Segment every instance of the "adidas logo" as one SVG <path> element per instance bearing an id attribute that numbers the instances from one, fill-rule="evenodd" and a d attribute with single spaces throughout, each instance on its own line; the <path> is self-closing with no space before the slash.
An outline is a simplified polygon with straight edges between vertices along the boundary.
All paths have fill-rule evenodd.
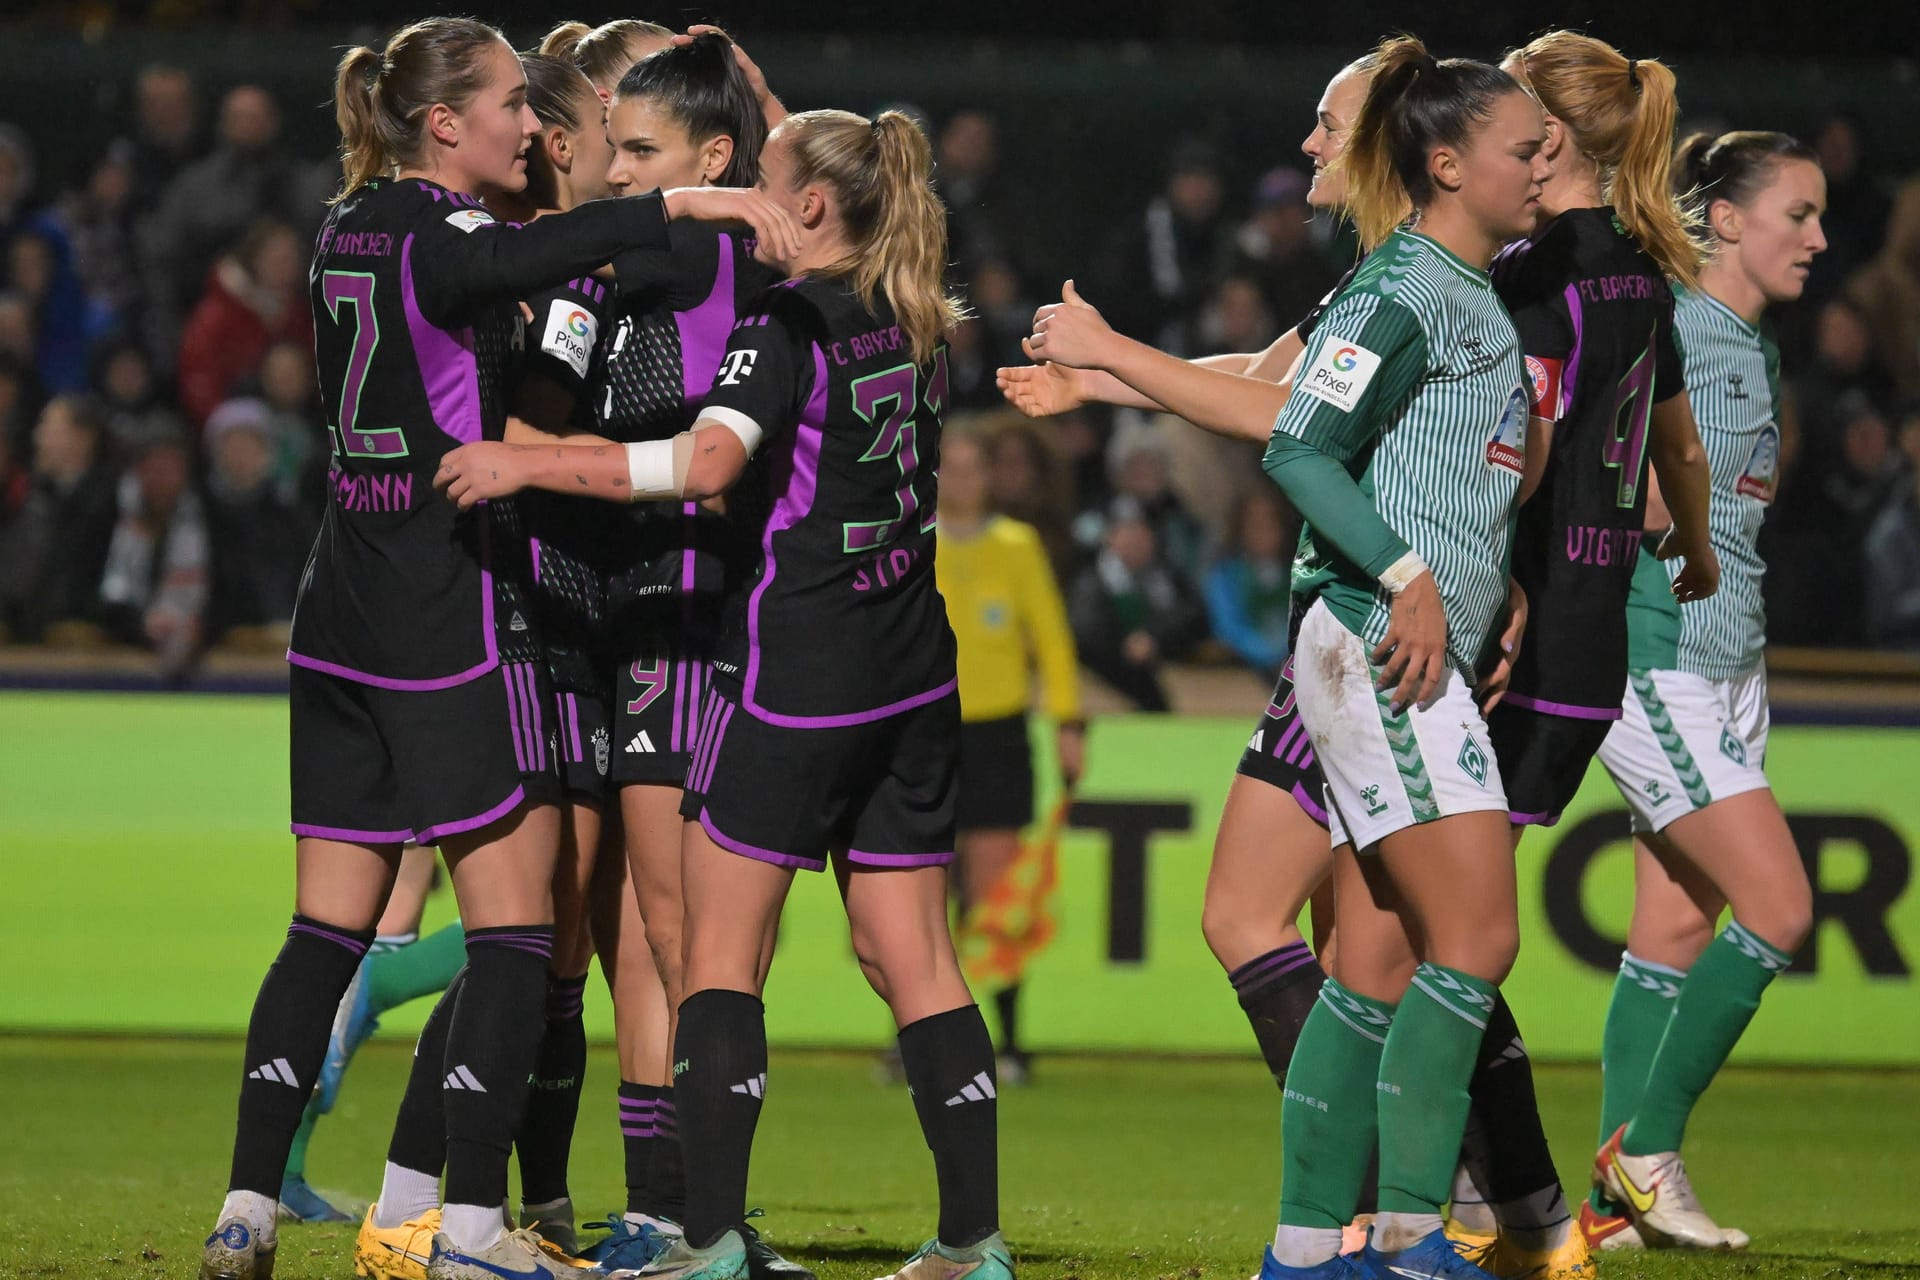
<path id="1" fill-rule="evenodd" d="M 445 1077 L 444 1087 L 449 1089 L 470 1091 L 483 1093 L 487 1091 L 467 1066 L 462 1063 Z"/>
<path id="2" fill-rule="evenodd" d="M 1257 754 L 1263 752 L 1264 734 L 1264 728 L 1255 730 L 1247 749 Z"/>
<path id="3" fill-rule="evenodd" d="M 524 632 L 528 630 L 528 625 L 520 612 L 516 610 L 511 616 L 509 626 L 511 632 Z"/>
<path id="4" fill-rule="evenodd" d="M 649 736 L 645 730 L 640 730 L 629 742 L 625 748 L 625 752 L 630 754 L 641 753 L 655 753 L 656 749 Z"/>
<path id="5" fill-rule="evenodd" d="M 248 1073 L 248 1078 L 283 1084 L 297 1089 L 301 1087 L 289 1063 L 282 1057 L 258 1067 Z"/>
<path id="6" fill-rule="evenodd" d="M 1490 1068 L 1500 1066 L 1506 1063 L 1524 1061 L 1528 1056 L 1523 1040 L 1516 1035 L 1496 1056 L 1488 1061 L 1486 1065 Z"/>
<path id="7" fill-rule="evenodd" d="M 980 1072 L 956 1094 L 946 1100 L 945 1105 L 951 1107 L 971 1102 L 980 1102 L 995 1099 L 997 1095 L 992 1080 L 985 1072 Z"/>
<path id="8" fill-rule="evenodd" d="M 749 1095 L 756 1099 L 763 1099 L 765 1095 L 767 1075 L 763 1072 L 741 1083 L 731 1086 L 731 1093 Z"/>

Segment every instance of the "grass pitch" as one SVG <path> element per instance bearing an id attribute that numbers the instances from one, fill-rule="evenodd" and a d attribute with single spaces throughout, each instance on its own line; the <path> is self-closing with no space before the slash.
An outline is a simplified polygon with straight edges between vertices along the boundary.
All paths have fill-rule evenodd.
<path id="1" fill-rule="evenodd" d="M 1032 1086 L 1004 1091 L 1001 1108 L 1004 1222 L 1022 1274 L 1030 1280 L 1245 1280 L 1271 1233 L 1278 1183 L 1278 1097 L 1255 1060 L 1043 1059 Z M 241 1048 L 231 1041 L 0 1037 L 0 1276 L 150 1280 L 191 1275 L 224 1186 Z M 1877 1280 L 1920 1276 L 1920 1075 L 1903 1073 L 1730 1070 L 1705 1099 L 1688 1137 L 1692 1178 L 1711 1211 L 1755 1237 L 1747 1255 L 1607 1255 L 1606 1278 L 1735 1277 Z M 775 1053 L 751 1190 L 770 1240 L 830 1280 L 865 1280 L 890 1270 L 934 1228 L 933 1173 L 904 1090 L 876 1083 L 869 1059 L 851 1054 Z M 353 1065 L 336 1112 L 320 1126 L 309 1168 L 315 1185 L 369 1198 L 376 1190 L 387 1131 L 409 1059 L 406 1045 L 376 1039 Z M 620 1206 L 623 1194 L 613 1094 L 617 1071 L 609 1050 L 593 1051 L 571 1179 L 583 1219 Z M 1599 1078 L 1595 1068 L 1540 1068 L 1541 1103 L 1568 1188 L 1583 1187 Z M 352 1227 L 282 1226 L 281 1280 L 348 1280 Z"/>

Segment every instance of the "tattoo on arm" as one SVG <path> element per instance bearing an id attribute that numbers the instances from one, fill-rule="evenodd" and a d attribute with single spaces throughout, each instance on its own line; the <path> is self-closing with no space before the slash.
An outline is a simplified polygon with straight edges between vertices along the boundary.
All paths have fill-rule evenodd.
<path id="1" fill-rule="evenodd" d="M 576 473 L 576 480 L 579 485 L 583 487 L 588 487 L 589 483 L 585 476 L 580 474 Z"/>

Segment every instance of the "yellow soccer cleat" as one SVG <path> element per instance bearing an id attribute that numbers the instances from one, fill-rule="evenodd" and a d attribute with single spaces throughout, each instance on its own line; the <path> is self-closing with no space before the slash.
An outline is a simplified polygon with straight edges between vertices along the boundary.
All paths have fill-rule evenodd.
<path id="1" fill-rule="evenodd" d="M 1565 1237 L 1557 1247 L 1547 1250 L 1532 1251 L 1519 1248 L 1509 1237 L 1499 1236 L 1486 1256 L 1478 1265 L 1502 1280 L 1597 1280 L 1599 1269 L 1581 1232 L 1569 1224 Z"/>
<path id="2" fill-rule="evenodd" d="M 1498 1238 L 1497 1234 L 1480 1232 L 1449 1216 L 1445 1221 L 1444 1228 L 1446 1237 L 1460 1246 L 1461 1256 L 1475 1265 L 1488 1270 L 1487 1259 L 1492 1255 Z"/>
<path id="3" fill-rule="evenodd" d="M 426 1280 L 434 1236 L 440 1230 L 441 1212 L 437 1207 L 394 1228 L 379 1228 L 373 1216 L 378 1205 L 369 1208 L 355 1243 L 353 1259 L 355 1274 L 368 1280 Z"/>

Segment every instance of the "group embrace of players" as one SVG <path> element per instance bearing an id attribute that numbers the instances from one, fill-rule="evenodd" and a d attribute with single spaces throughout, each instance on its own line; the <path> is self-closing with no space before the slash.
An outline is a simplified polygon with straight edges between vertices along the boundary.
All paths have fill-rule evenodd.
<path id="1" fill-rule="evenodd" d="M 467 963 L 427 1023 L 355 1265 L 382 1280 L 568 1276 L 583 1267 L 693 1280 L 804 1275 L 746 1225 L 747 1161 L 767 1079 L 762 992 L 792 871 L 835 865 L 860 966 L 888 1007 L 940 1190 L 937 1234 L 894 1274 L 904 1280 L 1011 1279 L 998 1221 L 995 1056 L 953 953 L 947 907 L 960 722 L 953 637 L 935 581 L 935 470 L 947 397 L 945 223 L 921 130 L 901 113 L 785 112 L 747 59 L 716 32 L 685 38 L 639 23 L 561 30 L 524 59 L 484 24 L 433 18 L 343 60 L 336 89 L 346 177 L 311 267 L 318 365 L 335 438 L 334 494 L 303 586 L 289 654 L 297 912 L 251 1017 L 230 1187 L 202 1263 L 202 1278 L 264 1280 L 272 1272 L 278 1188 L 338 1004 L 370 943 L 407 843 L 439 846 L 460 903 Z M 1488 65 L 1393 38 L 1334 76 L 1303 149 L 1315 161 L 1314 203 L 1351 216 L 1366 254 L 1324 303 L 1266 351 L 1182 361 L 1116 335 L 1071 287 L 1035 316 L 1030 366 L 1000 371 L 1008 400 L 1037 416 L 1093 399 L 1164 408 L 1204 429 L 1266 443 L 1265 471 L 1302 513 L 1294 655 L 1241 763 L 1216 842 L 1204 927 L 1283 1089 L 1284 1189 L 1263 1277 L 1588 1276 L 1595 1248 L 1745 1246 L 1699 1207 L 1679 1155 L 1687 1115 L 1808 929 L 1811 889 L 1762 771 L 1767 722 L 1756 534 L 1777 477 L 1777 357 L 1757 325 L 1768 304 L 1798 296 L 1821 238 L 1824 178 L 1804 146 L 1768 132 L 1674 141 L 1675 77 L 1586 36 L 1556 31 Z M 1513 849 L 1525 826 L 1555 822 L 1596 754 L 1623 789 L 1636 829 L 1636 911 L 1605 1031 L 1605 1084 L 1593 1194 L 1572 1219 L 1540 1127 L 1525 1048 L 1499 989 L 1519 947 Z M 616 997 L 630 1204 L 578 1259 L 564 1167 L 578 1100 L 580 989 L 596 946 Z M 519 1146 L 523 1228 L 506 1214 L 508 1156 Z M 1318 946 L 1309 951 L 1294 921 L 1322 889 Z"/>

